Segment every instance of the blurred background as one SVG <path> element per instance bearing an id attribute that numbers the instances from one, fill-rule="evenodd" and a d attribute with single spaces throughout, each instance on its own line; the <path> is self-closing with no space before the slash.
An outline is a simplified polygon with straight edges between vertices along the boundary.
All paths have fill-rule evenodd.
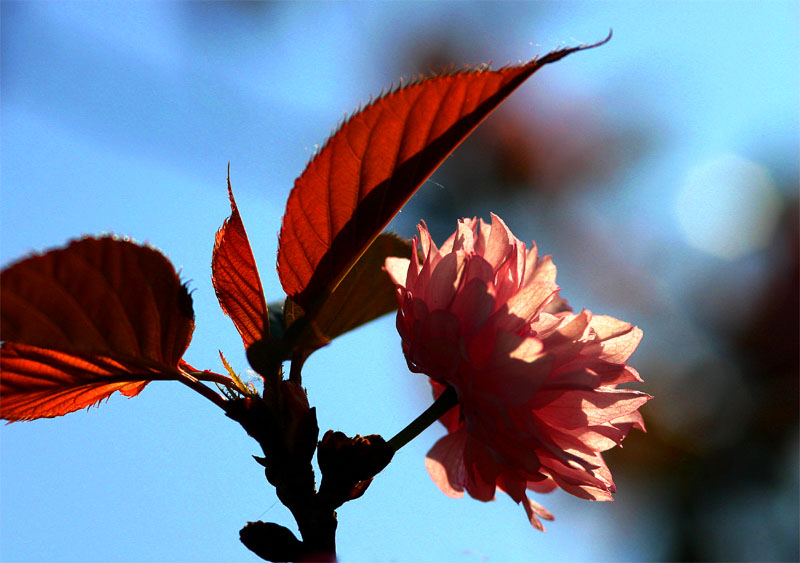
<path id="1" fill-rule="evenodd" d="M 29 253 L 61 245 L 82 234 L 119 233 L 164 250 L 194 290 L 197 329 L 186 359 L 193 365 L 221 372 L 219 349 L 241 373 L 248 369 L 238 334 L 216 303 L 209 275 L 214 233 L 228 214 L 226 163 L 270 301 L 282 296 L 274 267 L 280 218 L 293 180 L 343 116 L 399 79 L 491 61 L 497 66 L 523 61 L 563 46 L 595 42 L 614 29 L 611 43 L 546 67 L 529 80 L 462 145 L 402 211 L 391 227 L 408 238 L 423 217 L 439 242 L 454 231 L 457 218 L 500 214 L 518 237 L 555 256 L 562 293 L 573 305 L 640 325 L 646 337 L 631 361 L 646 381 L 637 387 L 656 397 L 642 409 L 649 433 L 634 433 L 607 457 L 619 491 L 615 503 L 589 503 L 559 492 L 535 498 L 557 515 L 544 535 L 530 528 L 523 510 L 502 494 L 492 503 L 447 498 L 437 490 L 424 469 L 424 455 L 444 430 L 433 426 L 399 453 L 362 498 L 339 509 L 340 561 L 723 560 L 798 560 L 798 157 L 800 6 L 795 2 L 500 3 L 2 3 L 2 144 L 0 256 L 3 267 Z M 96 410 L 0 428 L 0 561 L 256 561 L 237 539 L 247 520 L 275 521 L 296 529 L 252 458 L 258 445 L 211 403 L 178 384 L 153 383 L 135 400 L 115 396 Z M 391 437 L 431 402 L 425 378 L 408 373 L 391 315 L 334 341 L 307 361 L 304 380 L 322 428 Z"/>

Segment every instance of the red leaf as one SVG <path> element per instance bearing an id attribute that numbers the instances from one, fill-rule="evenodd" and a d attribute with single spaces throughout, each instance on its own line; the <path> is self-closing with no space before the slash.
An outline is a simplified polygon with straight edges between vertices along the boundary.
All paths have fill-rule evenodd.
<path id="1" fill-rule="evenodd" d="M 0 358 L 0 417 L 11 421 L 58 416 L 92 405 L 118 390 L 129 397 L 138 394 L 151 379 L 179 379 L 178 363 L 189 343 L 194 325 L 191 298 L 169 261 L 157 250 L 119 239 L 105 237 L 97 239 L 88 238 L 73 242 L 69 246 L 22 260 L 0 273 L 0 330 L 3 342 Z"/>
<path id="2" fill-rule="evenodd" d="M 296 181 L 288 200 L 279 240 L 278 273 L 285 292 L 307 312 L 312 313 L 333 290 L 360 256 L 423 182 L 470 132 L 517 87 L 541 67 L 592 45 L 559 50 L 524 64 L 496 70 L 472 70 L 424 79 L 394 91 L 374 101 L 350 118 L 327 142 Z"/>
<path id="3" fill-rule="evenodd" d="M 146 385 L 149 379 L 163 379 L 159 372 L 148 373 L 144 367 L 134 360 L 127 365 L 107 357 L 86 354 L 77 355 L 4 341 L 0 358 L 3 374 L 0 384 L 2 418 L 12 421 L 58 416 L 95 404 L 117 391 L 129 397 L 137 395 Z"/>
<path id="4" fill-rule="evenodd" d="M 217 233 L 212 260 L 212 280 L 221 308 L 233 321 L 247 348 L 254 342 L 269 336 L 269 322 L 267 306 L 252 250 L 231 189 L 230 179 L 228 176 L 228 191 L 231 204 L 232 213 Z"/>

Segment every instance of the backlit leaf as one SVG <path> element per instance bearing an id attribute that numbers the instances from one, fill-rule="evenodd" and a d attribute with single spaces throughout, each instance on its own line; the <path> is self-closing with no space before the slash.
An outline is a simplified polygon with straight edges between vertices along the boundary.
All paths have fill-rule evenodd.
<path id="1" fill-rule="evenodd" d="M 118 390 L 129 397 L 138 394 L 151 379 L 179 379 L 178 363 L 189 343 L 194 326 L 191 297 L 168 260 L 157 250 L 113 237 L 80 239 L 66 247 L 24 259 L 0 272 L 0 336 L 3 340 L 0 356 L 0 417 L 10 421 L 59 416 L 94 404 Z"/>
<path id="2" fill-rule="evenodd" d="M 285 292 L 308 313 L 318 309 L 356 261 L 416 190 L 463 139 L 516 88 L 542 66 L 591 45 L 556 51 L 527 63 L 496 70 L 476 69 L 419 80 L 380 97 L 346 121 L 311 161 L 296 182 L 288 200 L 279 240 L 278 273 Z"/>
<path id="3" fill-rule="evenodd" d="M 10 421 L 25 420 L 62 415 L 97 403 L 118 391 L 129 397 L 135 396 L 153 379 L 169 379 L 161 370 L 149 371 L 142 361 L 136 359 L 126 362 L 92 354 L 72 354 L 10 342 L 4 342 L 0 351 L 0 363 L 2 370 L 0 381 L 0 410 L 2 418 Z"/>
<path id="4" fill-rule="evenodd" d="M 212 280 L 221 308 L 233 321 L 244 342 L 246 348 L 256 341 L 269 336 L 268 310 L 256 264 L 246 232 L 233 196 L 229 177 L 228 179 L 228 191 L 231 204 L 232 213 L 217 233 L 212 260 Z"/>

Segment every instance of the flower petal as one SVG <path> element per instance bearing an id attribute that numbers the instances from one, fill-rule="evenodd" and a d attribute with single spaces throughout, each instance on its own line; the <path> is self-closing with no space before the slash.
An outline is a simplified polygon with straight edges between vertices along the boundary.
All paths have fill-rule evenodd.
<path id="1" fill-rule="evenodd" d="M 610 362 L 622 364 L 632 355 L 642 338 L 643 332 L 637 327 L 609 316 L 593 316 L 590 325 L 597 335 L 601 343 L 602 352 L 598 356 Z"/>
<path id="2" fill-rule="evenodd" d="M 587 358 L 582 355 L 560 366 L 548 379 L 543 385 L 543 388 L 552 389 L 593 389 L 604 386 L 613 387 L 621 383 L 636 381 L 642 381 L 637 372 L 632 368 L 623 364 L 617 364 L 594 358 Z M 585 353 L 585 348 L 581 353 Z"/>
<path id="3" fill-rule="evenodd" d="M 496 214 L 491 214 L 492 221 L 488 239 L 486 243 L 486 247 L 483 253 L 483 257 L 492 265 L 493 269 L 497 270 L 501 265 L 505 261 L 509 258 L 514 249 L 512 241 L 517 241 L 505 223 Z"/>
<path id="4" fill-rule="evenodd" d="M 471 438 L 467 435 L 464 450 L 464 463 L 467 470 L 467 479 L 466 488 L 471 497 L 486 502 L 494 499 L 496 487 L 496 482 L 500 469 L 492 458 L 492 452 L 483 443 Z"/>
<path id="5" fill-rule="evenodd" d="M 539 519 L 539 517 L 552 521 L 555 519 L 553 515 L 542 506 L 541 504 L 537 503 L 526 496 L 522 504 L 531 524 L 537 529 L 543 532 L 547 530 L 546 529 Z"/>
<path id="6" fill-rule="evenodd" d="M 600 388 L 592 390 L 574 390 L 560 391 L 542 390 L 537 393 L 533 401 L 536 416 L 551 426 L 569 429 L 603 424 L 634 412 L 652 397 L 639 391 Z"/>
<path id="7" fill-rule="evenodd" d="M 461 325 L 462 334 L 468 339 L 475 334 L 485 323 L 494 309 L 495 298 L 490 295 L 485 284 L 478 278 L 465 283 L 462 289 L 458 292 L 452 302 L 450 309 L 454 315 L 458 318 Z"/>
<path id="8" fill-rule="evenodd" d="M 458 289 L 461 276 L 464 270 L 464 258 L 463 254 L 455 253 L 445 255 L 435 268 L 430 278 L 424 298 L 430 310 L 443 309 L 447 308 L 455 296 Z"/>
<path id="9" fill-rule="evenodd" d="M 498 319 L 497 327 L 510 331 L 515 331 L 530 323 L 532 319 L 538 315 L 558 290 L 558 285 L 547 282 L 534 282 L 524 287 L 507 301 L 506 308 L 500 311 L 502 317 Z"/>
<path id="10" fill-rule="evenodd" d="M 467 439 L 467 434 L 464 430 L 444 436 L 436 443 L 427 454 L 425 464 L 430 476 L 439 489 L 446 495 L 452 498 L 462 498 L 467 479 L 464 463 L 464 445 Z"/>
<path id="11" fill-rule="evenodd" d="M 411 262 L 409 259 L 394 257 L 387 257 L 385 263 L 385 270 L 395 284 L 405 288 L 408 274 L 411 266 Z"/>

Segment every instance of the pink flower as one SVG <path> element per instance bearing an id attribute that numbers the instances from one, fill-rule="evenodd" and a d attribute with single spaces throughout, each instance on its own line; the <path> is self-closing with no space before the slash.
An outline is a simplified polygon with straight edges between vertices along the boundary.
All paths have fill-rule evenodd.
<path id="1" fill-rule="evenodd" d="M 461 497 L 465 489 L 472 497 L 484 501 L 492 500 L 498 487 L 523 506 L 533 526 L 544 531 L 540 518 L 552 520 L 554 516 L 527 496 L 526 489 L 547 493 L 558 487 L 576 496 L 592 500 L 611 500 L 616 487 L 600 453 L 620 443 L 632 427 L 645 428 L 637 409 L 651 398 L 642 392 L 617 388 L 618 384 L 641 380 L 637 372 L 625 363 L 642 338 L 642 330 L 608 316 L 593 316 L 587 309 L 575 315 L 557 293 L 556 270 L 549 255 L 541 259 L 534 243 L 529 251 L 494 214 L 491 225 L 472 219 L 459 220 L 457 231 L 437 250 L 424 223 L 419 226 L 412 257 L 422 250 L 423 261 L 387 258 L 386 269 L 396 285 L 399 304 L 397 323 L 409 369 L 428 375 L 436 397 L 448 386 L 454 387 L 460 403 L 440 419 L 449 432 L 429 452 L 425 464 L 436 485 L 448 496 Z"/>

